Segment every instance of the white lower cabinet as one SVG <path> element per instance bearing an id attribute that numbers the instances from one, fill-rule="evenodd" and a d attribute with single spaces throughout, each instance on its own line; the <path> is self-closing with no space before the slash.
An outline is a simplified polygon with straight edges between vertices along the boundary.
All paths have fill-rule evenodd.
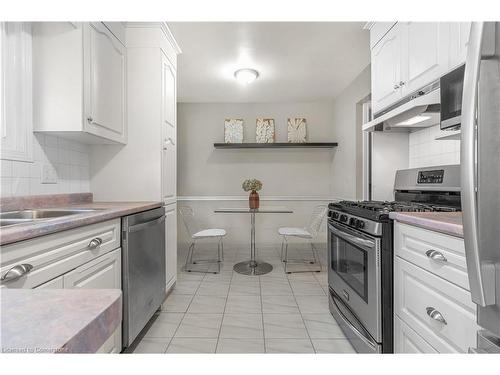
<path id="1" fill-rule="evenodd" d="M 103 289 L 121 289 L 121 249 L 116 249 L 89 262 L 64 275 L 64 288 Z"/>
<path id="2" fill-rule="evenodd" d="M 458 352 L 466 353 L 469 347 L 474 347 L 476 339 L 476 306 L 471 299 L 470 292 L 432 274 L 400 258 L 396 258 L 394 279 L 395 285 L 395 311 L 397 315 L 414 329 L 428 342 L 441 353 L 453 353 Z"/>
<path id="3" fill-rule="evenodd" d="M 476 344 L 477 320 L 476 305 L 472 302 L 465 270 L 464 248 L 463 239 L 395 222 L 394 261 L 394 309 L 395 315 L 394 336 L 396 353 L 432 352 L 447 353 L 465 353 Z M 437 251 L 439 257 L 435 256 Z"/>
<path id="4" fill-rule="evenodd" d="M 121 289 L 121 249 L 116 249 L 102 256 L 79 267 L 63 276 L 65 289 L 77 288 L 88 289 Z M 122 347 L 121 338 L 121 324 L 112 336 L 103 345 L 99 351 L 110 353 L 119 353 Z"/>
<path id="5" fill-rule="evenodd" d="M 167 292 L 171 289 L 174 284 L 176 280 L 177 272 L 177 204 L 171 204 L 165 206 L 165 214 L 166 258 L 166 290 Z"/>
<path id="6" fill-rule="evenodd" d="M 394 348 L 396 353 L 436 353 L 438 352 L 419 335 L 411 328 L 399 318 L 400 317 L 395 316 L 394 323 L 394 329 L 395 333 L 394 342 Z"/>
<path id="7" fill-rule="evenodd" d="M 2 246 L 2 256 L 0 260 L 0 275 L 5 276 L 11 268 L 22 264 L 31 266 L 28 272 L 19 278 L 1 282 L 0 288 L 67 289 L 77 288 L 92 289 L 121 289 L 121 257 L 120 238 L 120 218 L 104 222 L 86 226 L 4 246 Z M 122 350 L 121 323 L 115 331 L 101 347 L 98 352 L 118 353 Z"/>
<path id="8" fill-rule="evenodd" d="M 59 276 L 59 277 L 53 279 L 49 281 L 34 288 L 32 289 L 63 289 L 64 287 L 64 278 L 63 276 Z"/>

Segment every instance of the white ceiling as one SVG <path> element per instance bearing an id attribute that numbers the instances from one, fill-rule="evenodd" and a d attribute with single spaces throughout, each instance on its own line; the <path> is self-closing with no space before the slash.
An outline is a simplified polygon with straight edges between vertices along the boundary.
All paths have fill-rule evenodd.
<path id="1" fill-rule="evenodd" d="M 370 62 L 369 31 L 363 29 L 364 23 L 344 22 L 241 22 L 235 23 L 213 22 L 179 22 L 168 24 L 182 51 L 178 61 L 178 99 L 182 102 L 266 102 L 311 101 L 336 97 Z M 248 67 L 259 71 L 260 77 L 249 86 L 242 86 L 235 80 L 233 75 L 235 70 Z"/>
<path id="2" fill-rule="evenodd" d="M 266 102 L 309 101 L 332 98 L 341 92 L 370 62 L 369 31 L 363 29 L 364 22 L 171 22 L 169 26 L 183 52 L 178 59 L 178 97 L 180 102 Z M 260 77 L 249 86 L 242 86 L 233 78 L 234 71 L 240 68 L 253 68 L 259 71 Z"/>

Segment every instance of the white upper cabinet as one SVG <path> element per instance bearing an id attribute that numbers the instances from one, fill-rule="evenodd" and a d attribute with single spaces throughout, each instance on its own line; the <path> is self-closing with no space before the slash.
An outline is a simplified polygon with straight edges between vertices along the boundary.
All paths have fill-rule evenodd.
<path id="1" fill-rule="evenodd" d="M 105 138 L 114 140 L 125 144 L 126 128 L 126 115 L 125 111 L 126 95 L 126 51 L 124 45 L 101 23 L 90 23 L 84 27 L 84 56 L 85 102 L 84 110 L 87 115 L 84 128 L 88 132 Z"/>
<path id="2" fill-rule="evenodd" d="M 33 151 L 32 143 L 33 139 L 32 133 L 33 129 L 32 114 L 32 63 L 31 25 L 27 23 L 9 23 L 0 23 L 0 115 L 1 137 L 1 159 L 25 161 L 32 161 Z"/>
<path id="3" fill-rule="evenodd" d="M 372 49 L 371 53 L 372 75 L 372 104 L 373 112 L 376 113 L 389 107 L 401 99 L 438 79 L 447 72 L 464 62 L 466 53 L 470 23 L 416 22 L 399 22 L 391 28 L 382 37 L 383 31 L 388 28 L 388 23 L 374 24 L 370 31 Z"/>
<path id="4" fill-rule="evenodd" d="M 448 59 L 447 44 L 445 39 L 447 24 L 435 22 L 406 22 L 402 24 L 402 56 L 403 62 L 402 67 L 403 71 L 401 83 L 399 83 L 403 97 L 417 90 L 439 78 L 446 70 Z"/>
<path id="5" fill-rule="evenodd" d="M 118 38 L 102 23 L 36 23 L 33 27 L 33 53 L 34 131 L 47 132 L 89 143 L 127 143 L 126 70 L 126 48 Z M 115 23 L 113 28 L 117 30 L 121 24 Z"/>
<path id="6" fill-rule="evenodd" d="M 471 27 L 471 22 L 453 22 L 449 24 L 449 31 L 450 35 L 449 44 L 449 71 L 465 63 L 469 38 L 470 31 Z"/>
<path id="7" fill-rule="evenodd" d="M 396 23 L 397 22 L 378 22 L 374 23 L 369 23 L 364 27 L 370 30 L 370 48 L 373 49 L 374 47 L 382 38 Z"/>
<path id="8" fill-rule="evenodd" d="M 162 52 L 162 98 L 161 102 L 162 106 L 162 183 L 163 201 L 167 204 L 176 202 L 176 156 L 177 152 L 176 143 L 177 134 L 176 123 L 176 73 L 172 65 L 166 56 Z"/>
<path id="9" fill-rule="evenodd" d="M 397 101 L 402 97 L 402 93 L 399 89 L 399 83 L 401 80 L 401 70 L 402 66 L 401 53 L 401 25 L 397 24 L 379 41 L 371 51 L 372 73 L 371 77 L 372 85 L 372 104 L 373 112 L 375 113 L 393 103 Z"/>

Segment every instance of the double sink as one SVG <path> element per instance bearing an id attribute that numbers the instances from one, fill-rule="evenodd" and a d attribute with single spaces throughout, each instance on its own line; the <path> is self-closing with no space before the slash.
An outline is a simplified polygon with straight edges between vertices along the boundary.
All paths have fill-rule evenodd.
<path id="1" fill-rule="evenodd" d="M 2 227 L 20 224 L 33 223 L 51 219 L 54 219 L 66 216 L 91 212 L 101 210 L 97 209 L 77 208 L 79 209 L 45 209 L 25 210 L 5 212 L 0 212 L 0 227 Z"/>

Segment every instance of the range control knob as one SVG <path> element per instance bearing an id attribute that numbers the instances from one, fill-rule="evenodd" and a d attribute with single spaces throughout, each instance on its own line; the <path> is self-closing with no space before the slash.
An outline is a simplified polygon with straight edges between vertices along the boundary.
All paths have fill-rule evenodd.
<path id="1" fill-rule="evenodd" d="M 356 221 L 358 221 L 354 218 L 350 218 L 349 221 L 349 225 L 352 226 L 356 226 Z"/>
<path id="2" fill-rule="evenodd" d="M 339 217 L 339 213 L 337 212 L 333 212 L 333 217 L 334 219 L 338 219 Z"/>
<path id="3" fill-rule="evenodd" d="M 348 219 L 346 215 L 340 215 L 340 221 L 343 222 L 347 222 L 347 218 Z"/>
<path id="4" fill-rule="evenodd" d="M 356 226 L 361 229 L 365 227 L 365 222 L 361 220 L 358 220 Z"/>

